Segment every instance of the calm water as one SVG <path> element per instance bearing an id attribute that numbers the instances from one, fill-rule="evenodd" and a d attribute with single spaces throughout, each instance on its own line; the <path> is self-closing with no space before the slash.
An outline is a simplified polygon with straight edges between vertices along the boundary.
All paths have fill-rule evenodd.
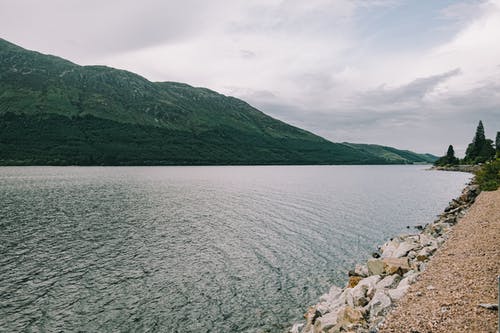
<path id="1" fill-rule="evenodd" d="M 430 222 L 461 189 L 469 178 L 469 174 L 426 171 L 420 166 L 279 166 L 265 167 L 0 167 L 0 332 L 72 332 L 281 332 L 288 323 L 301 318 L 307 306 L 312 303 L 334 283 L 345 284 L 347 270 L 365 259 L 376 246 L 388 237 L 407 230 L 406 226 Z"/>

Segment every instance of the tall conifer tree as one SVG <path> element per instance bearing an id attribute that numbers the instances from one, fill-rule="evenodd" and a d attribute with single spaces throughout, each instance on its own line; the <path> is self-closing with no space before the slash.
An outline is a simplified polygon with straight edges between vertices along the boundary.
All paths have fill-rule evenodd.
<path id="1" fill-rule="evenodd" d="M 487 161 L 494 157 L 495 151 L 492 145 L 494 143 L 485 137 L 485 133 L 483 124 L 481 120 L 480 120 L 474 137 L 472 143 L 470 143 L 466 151 L 465 158 L 466 163 L 482 163 Z"/>
<path id="2" fill-rule="evenodd" d="M 499 157 L 500 159 L 500 132 L 497 132 L 496 137 L 495 145 L 496 149 L 496 153 L 497 157 Z"/>

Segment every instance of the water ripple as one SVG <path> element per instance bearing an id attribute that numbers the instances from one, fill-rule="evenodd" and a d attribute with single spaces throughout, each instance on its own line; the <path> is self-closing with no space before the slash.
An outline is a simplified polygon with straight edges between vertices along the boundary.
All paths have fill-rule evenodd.
<path id="1" fill-rule="evenodd" d="M 460 173 L 425 172 L 422 167 L 394 166 L 313 167 L 143 167 L 139 168 L 13 167 L 0 168 L 0 332 L 42 332 L 79 331 L 100 332 L 281 332 L 285 326 L 301 317 L 307 305 L 314 302 L 332 283 L 343 284 L 346 270 L 367 256 L 374 247 L 391 235 L 404 231 L 406 226 L 429 222 L 461 188 L 470 176 Z"/>

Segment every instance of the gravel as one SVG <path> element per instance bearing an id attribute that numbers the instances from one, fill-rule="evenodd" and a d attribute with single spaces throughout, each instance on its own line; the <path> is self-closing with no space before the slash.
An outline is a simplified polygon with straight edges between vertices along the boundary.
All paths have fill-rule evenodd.
<path id="1" fill-rule="evenodd" d="M 408 294 L 397 304 L 395 309 L 389 314 L 379 332 L 383 333 L 394 332 L 431 333 L 444 332 L 498 332 L 498 310 L 493 310 L 478 306 L 482 304 L 498 304 L 498 284 L 497 277 L 500 273 L 500 190 L 492 192 L 482 192 L 470 209 L 449 234 L 449 238 L 432 258 L 426 269 L 419 277 L 418 281 L 410 287 Z"/>

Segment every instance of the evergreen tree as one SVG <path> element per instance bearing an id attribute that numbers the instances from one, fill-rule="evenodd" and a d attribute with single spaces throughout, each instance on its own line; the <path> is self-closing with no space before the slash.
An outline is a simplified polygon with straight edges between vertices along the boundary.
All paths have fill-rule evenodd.
<path id="1" fill-rule="evenodd" d="M 453 161 L 455 159 L 454 150 L 453 146 L 451 144 L 448 148 L 446 156 L 448 161 Z"/>
<path id="2" fill-rule="evenodd" d="M 434 164 L 434 165 L 439 166 L 454 165 L 458 165 L 459 163 L 459 159 L 455 157 L 454 149 L 452 145 L 450 145 L 445 156 L 439 158 Z"/>
<path id="3" fill-rule="evenodd" d="M 496 154 L 500 159 L 500 132 L 497 132 L 496 137 L 495 146 L 496 150 Z"/>
<path id="4" fill-rule="evenodd" d="M 485 134 L 484 127 L 482 121 L 480 120 L 476 130 L 476 133 L 473 139 L 472 143 L 469 144 L 466 152 L 464 160 L 468 163 L 483 163 L 493 158 L 495 153 L 493 146 L 493 144 L 491 140 L 486 139 Z"/>

